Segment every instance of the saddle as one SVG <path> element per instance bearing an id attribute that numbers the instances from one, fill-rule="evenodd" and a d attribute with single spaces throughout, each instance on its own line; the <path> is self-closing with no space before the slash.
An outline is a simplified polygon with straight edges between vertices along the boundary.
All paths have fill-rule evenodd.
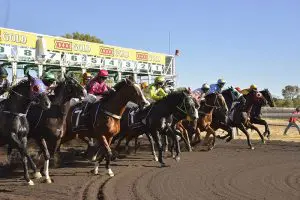
<path id="1" fill-rule="evenodd" d="M 88 127 L 93 127 L 95 126 L 95 122 L 97 118 L 97 116 L 99 112 L 101 103 L 101 99 L 94 102 L 93 103 L 85 102 L 77 103 L 74 108 L 72 114 L 71 118 L 72 130 L 73 132 L 87 130 L 90 128 Z M 91 110 L 92 107 L 95 107 L 96 109 Z"/>
<path id="2" fill-rule="evenodd" d="M 149 113 L 152 106 L 149 106 L 144 109 L 141 109 L 137 106 L 133 106 L 135 107 L 131 107 L 128 113 L 128 127 L 132 129 L 135 129 L 143 127 L 146 125 L 146 119 Z"/>

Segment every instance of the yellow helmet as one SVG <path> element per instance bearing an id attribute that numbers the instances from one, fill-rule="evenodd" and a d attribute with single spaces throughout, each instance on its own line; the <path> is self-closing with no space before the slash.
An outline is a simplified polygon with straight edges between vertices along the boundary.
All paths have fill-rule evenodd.
<path id="1" fill-rule="evenodd" d="M 148 82 L 143 82 L 142 84 L 141 82 L 141 87 L 144 88 L 148 87 Z"/>
<path id="2" fill-rule="evenodd" d="M 165 78 L 163 76 L 159 76 L 155 78 L 155 83 L 158 84 L 163 84 L 165 82 Z"/>
<path id="3" fill-rule="evenodd" d="M 86 71 L 83 75 L 83 79 L 87 79 L 92 77 L 91 73 L 87 72 Z"/>
<path id="4" fill-rule="evenodd" d="M 257 86 L 254 84 L 253 83 L 250 87 L 251 90 L 257 90 Z"/>

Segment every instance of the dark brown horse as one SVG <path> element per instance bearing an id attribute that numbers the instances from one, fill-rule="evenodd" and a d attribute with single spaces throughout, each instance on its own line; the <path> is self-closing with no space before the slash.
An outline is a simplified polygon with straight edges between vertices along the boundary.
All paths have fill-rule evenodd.
<path id="1" fill-rule="evenodd" d="M 145 98 L 139 86 L 127 79 L 126 79 L 114 85 L 114 91 L 110 93 L 98 102 L 93 103 L 89 109 L 88 115 L 85 121 L 85 126 L 80 130 L 74 130 L 74 117 L 74 113 L 78 109 L 82 107 L 80 104 L 71 107 L 67 115 L 66 122 L 66 132 L 62 139 L 61 144 L 71 140 L 75 138 L 78 133 L 80 138 L 94 138 L 100 144 L 98 148 L 100 152 L 99 161 L 93 170 L 94 174 L 98 174 L 98 169 L 100 163 L 106 155 L 106 168 L 108 171 L 109 176 L 115 176 L 110 167 L 110 163 L 112 154 L 110 146 L 112 138 L 119 133 L 120 129 L 120 120 L 123 113 L 128 102 L 131 101 L 138 104 L 142 106 L 149 103 Z"/>
<path id="2" fill-rule="evenodd" d="M 23 80 L 21 81 L 10 89 L 8 98 L 0 103 L 2 103 L 0 114 L 0 145 L 8 144 L 12 148 L 17 148 L 20 153 L 22 158 L 22 162 L 24 170 L 24 177 L 26 181 L 29 185 L 34 185 L 34 182 L 29 177 L 27 161 L 30 157 L 27 150 L 27 137 L 29 130 L 29 124 L 26 116 L 29 108 L 34 104 L 38 105 L 41 109 L 45 110 L 50 109 L 51 103 L 46 93 L 46 87 L 40 79 L 36 79 L 32 77 L 28 74 L 28 80 Z M 34 178 L 40 178 L 41 176 L 40 172 L 38 172 L 35 163 L 30 163 L 34 173 Z"/>
<path id="3" fill-rule="evenodd" d="M 84 94 L 83 87 L 74 79 L 66 75 L 63 80 L 59 82 L 54 90 L 54 95 L 50 95 L 49 97 L 51 101 L 51 108 L 45 111 L 37 106 L 32 106 L 29 110 L 27 117 L 29 122 L 30 130 L 28 137 L 34 138 L 41 150 L 43 154 L 45 161 L 44 166 L 41 170 L 45 176 L 46 180 L 46 183 L 52 183 L 51 179 L 49 175 L 49 164 L 50 154 L 52 157 L 56 149 L 55 150 L 56 144 L 59 144 L 61 138 L 65 131 L 65 121 L 66 115 L 70 106 L 70 100 L 73 98 L 81 98 Z M 29 163 L 33 163 L 33 159 L 29 159 Z"/>
<path id="4" fill-rule="evenodd" d="M 205 100 L 200 103 L 199 114 L 199 118 L 197 122 L 197 127 L 194 140 L 194 141 L 191 143 L 196 144 L 201 141 L 200 138 L 200 133 L 205 131 L 206 133 L 205 139 L 202 142 L 207 141 L 210 135 L 213 135 L 213 139 L 212 144 L 208 146 L 208 150 L 210 150 L 214 147 L 216 135 L 214 130 L 211 127 L 212 120 L 212 115 L 214 110 L 219 110 L 223 112 L 227 112 L 228 109 L 225 101 L 221 94 L 216 93 L 212 93 L 207 95 L 206 94 Z M 183 121 L 183 125 L 187 131 L 190 129 L 190 125 L 187 121 Z"/>

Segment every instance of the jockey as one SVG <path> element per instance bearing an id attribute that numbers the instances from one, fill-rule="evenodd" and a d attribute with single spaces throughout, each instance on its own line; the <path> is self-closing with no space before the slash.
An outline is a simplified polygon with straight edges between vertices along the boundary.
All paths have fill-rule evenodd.
<path id="1" fill-rule="evenodd" d="M 253 91 L 257 91 L 257 86 L 254 84 L 253 84 L 248 88 L 241 91 L 241 92 L 243 95 L 247 95 L 249 93 Z"/>
<path id="2" fill-rule="evenodd" d="M 237 108 L 241 108 L 246 104 L 246 100 L 243 95 L 241 89 L 238 87 L 235 88 L 231 87 L 232 91 L 232 92 L 236 98 L 237 99 L 233 102 L 229 112 L 229 118 L 232 122 L 233 121 L 234 113 Z"/>
<path id="3" fill-rule="evenodd" d="M 49 72 L 45 72 L 43 76 L 42 75 L 42 80 L 45 85 L 46 87 L 47 85 L 47 90 L 50 92 L 54 88 L 56 83 L 56 79 L 53 73 Z"/>
<path id="4" fill-rule="evenodd" d="M 86 98 L 84 99 L 83 106 L 84 107 L 82 116 L 83 114 L 83 117 L 86 113 L 87 108 L 89 103 L 93 103 L 99 99 L 110 90 L 105 81 L 107 80 L 108 76 L 109 75 L 107 70 L 105 70 L 101 69 L 98 73 L 97 76 L 90 80 L 87 86 L 87 90 L 88 94 Z"/>
<path id="5" fill-rule="evenodd" d="M 192 96 L 199 101 L 199 102 L 203 100 L 205 96 L 209 91 L 210 87 L 207 83 L 204 83 L 201 88 L 199 88 L 195 90 L 192 92 Z"/>
<path id="6" fill-rule="evenodd" d="M 222 91 L 222 89 L 226 83 L 227 82 L 223 79 L 219 79 L 217 82 L 217 84 L 211 84 L 210 87 L 209 94 L 212 93 L 221 93 Z"/>
<path id="7" fill-rule="evenodd" d="M 150 99 L 154 101 L 160 100 L 166 96 L 169 95 L 164 91 L 163 86 L 165 82 L 165 78 L 163 76 L 159 76 L 155 78 L 154 84 L 151 84 L 149 87 L 149 91 Z"/>
<path id="8" fill-rule="evenodd" d="M 106 70 L 100 70 L 97 75 L 97 76 L 90 80 L 87 87 L 87 92 L 90 94 L 97 95 L 101 95 L 108 91 L 109 89 L 109 88 L 106 83 L 106 81 L 108 77 L 108 71 Z"/>
<path id="9" fill-rule="evenodd" d="M 88 84 L 92 77 L 91 73 L 87 72 L 85 72 L 82 76 L 82 80 L 81 85 L 84 87 L 86 87 L 87 83 Z"/>
<path id="10" fill-rule="evenodd" d="M 3 97 L 4 93 L 7 92 L 10 86 L 10 83 L 7 78 L 8 74 L 5 68 L 3 67 L 1 67 L 0 70 L 0 100 L 1 102 L 1 97 Z"/>

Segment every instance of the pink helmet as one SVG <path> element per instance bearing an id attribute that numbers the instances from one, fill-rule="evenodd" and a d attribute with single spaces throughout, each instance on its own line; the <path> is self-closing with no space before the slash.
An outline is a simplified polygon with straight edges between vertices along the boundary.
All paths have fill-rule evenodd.
<path id="1" fill-rule="evenodd" d="M 101 70 L 98 72 L 98 76 L 101 77 L 108 77 L 108 71 L 106 70 Z"/>

